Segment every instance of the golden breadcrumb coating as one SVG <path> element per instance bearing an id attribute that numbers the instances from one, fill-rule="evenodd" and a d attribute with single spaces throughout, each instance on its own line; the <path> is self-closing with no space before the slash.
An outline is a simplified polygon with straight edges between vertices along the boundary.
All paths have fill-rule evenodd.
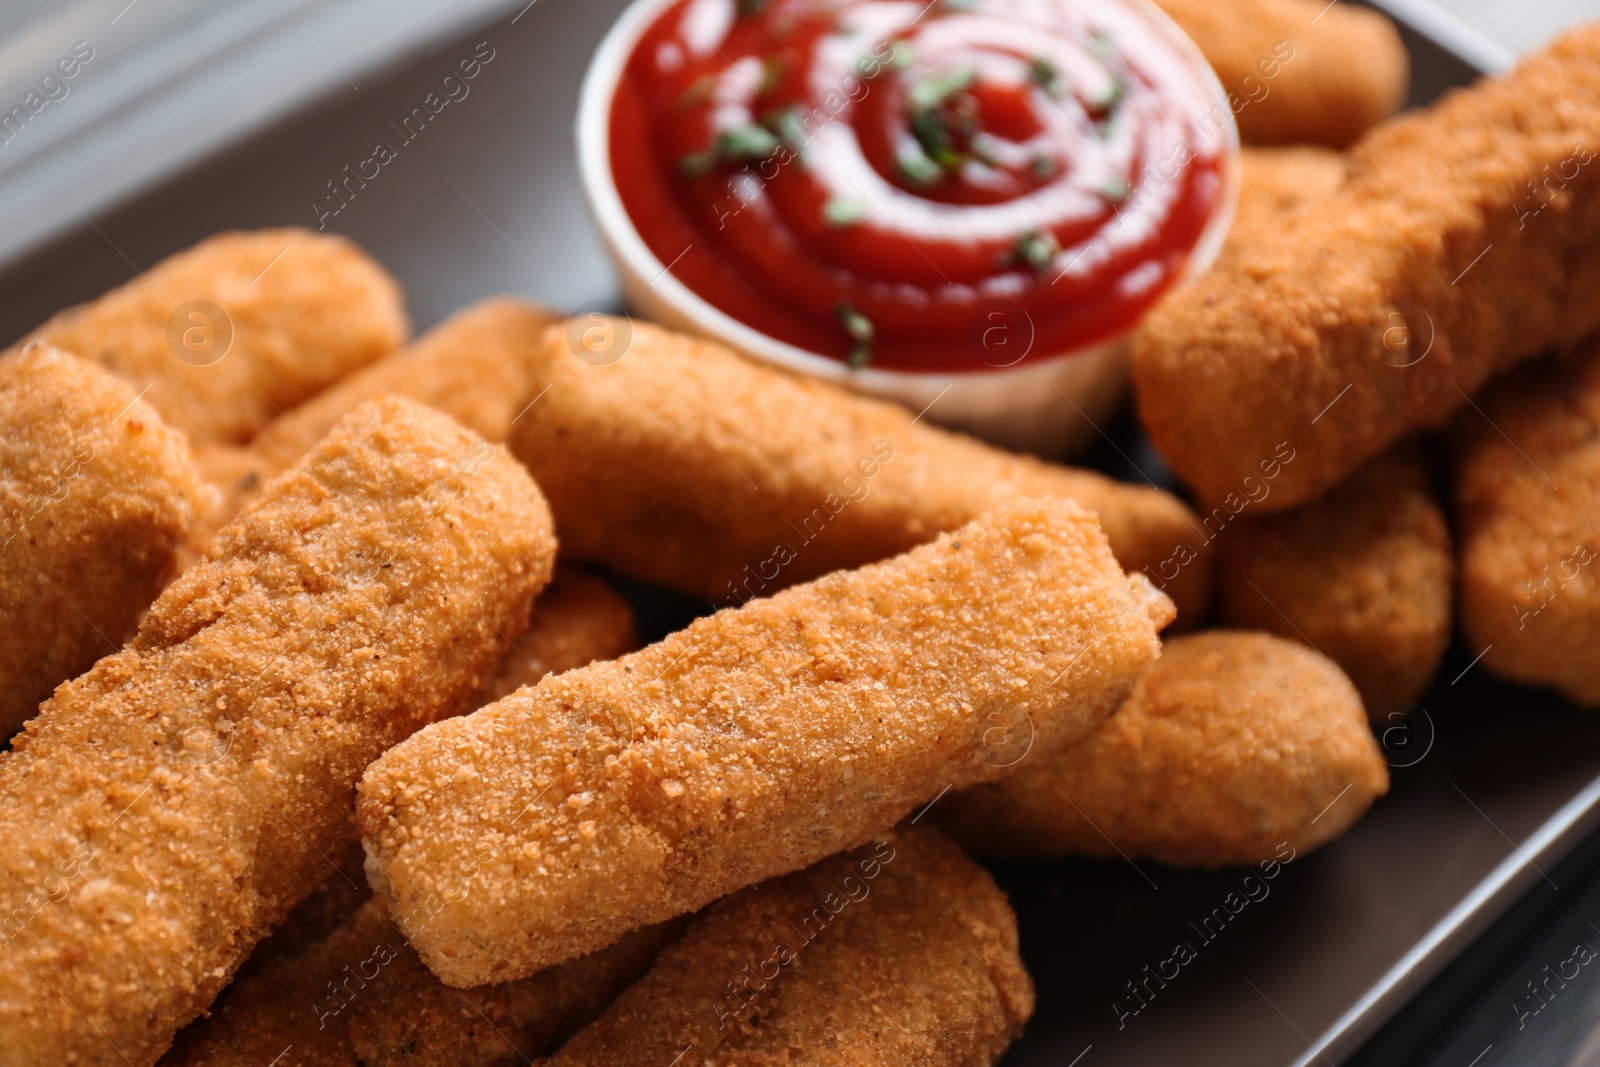
<path id="1" fill-rule="evenodd" d="M 1413 443 L 1394 448 L 1320 499 L 1287 512 L 1257 517 L 1245 514 L 1218 539 L 1218 622 L 1230 628 L 1265 631 L 1306 643 L 1333 660 L 1350 676 L 1374 722 L 1409 711 L 1436 671 L 1451 637 L 1454 558 L 1446 518 L 1433 496 L 1427 464 Z"/>
<path id="2" fill-rule="evenodd" d="M 1507 679 L 1553 687 L 1581 706 L 1600 706 L 1600 346 L 1591 344 L 1568 366 L 1538 365 L 1488 388 L 1475 410 L 1462 411 L 1456 427 L 1457 466 L 1454 489 L 1460 536 L 1460 585 L 1462 625 L 1474 653 L 1486 648 L 1481 664 Z"/>
<path id="3" fill-rule="evenodd" d="M 512 643 L 474 701 L 474 707 L 490 703 L 544 677 L 595 661 L 614 658 L 639 647 L 630 606 L 606 582 L 575 568 L 558 564 L 551 580 L 534 603 L 528 628 Z M 259 944 L 238 973 L 242 976 L 283 958 L 297 955 L 341 925 L 370 895 L 363 868 L 364 852 L 356 843 L 318 889 L 300 903 L 271 935 Z"/>
<path id="4" fill-rule="evenodd" d="M 0 1047 L 17 1064 L 153 1063 L 178 1029 L 207 1006 L 257 941 L 315 886 L 355 835 L 349 814 L 355 779 L 373 758 L 415 729 L 468 703 L 505 646 L 499 632 L 517 626 L 552 567 L 555 548 L 547 508 L 521 466 L 444 417 L 408 401 L 384 397 L 355 411 L 304 461 L 268 485 L 218 537 L 206 558 L 179 577 L 151 607 L 130 645 L 58 690 L 0 760 L 0 835 L 11 844 L 0 857 L 0 918 L 5 966 L 0 969 Z"/>
<path id="5" fill-rule="evenodd" d="M 1318 496 L 1412 431 L 1442 423 L 1493 374 L 1554 344 L 1575 343 L 1600 326 L 1600 167 L 1590 166 L 1600 145 L 1593 123 L 1600 110 L 1600 27 L 1600 22 L 1576 30 L 1508 75 L 1453 93 L 1428 111 L 1408 114 L 1376 128 L 1351 151 L 1347 179 L 1332 196 L 1296 211 L 1293 226 L 1255 242 L 1161 304 L 1146 321 L 1135 342 L 1134 378 L 1140 414 L 1157 447 L 1205 501 L 1214 502 L 1239 488 L 1280 445 L 1295 451 L 1263 509 L 1288 508 Z"/>
<path id="6" fill-rule="evenodd" d="M 347 238 L 296 228 L 221 233 L 167 259 L 92 302 L 62 311 L 29 335 L 82 356 L 134 384 L 169 424 L 186 432 L 196 442 L 244 442 L 269 421 L 349 373 L 390 353 L 404 341 L 409 329 L 397 281 Z M 216 313 L 191 301 L 202 301 L 221 309 L 231 327 L 231 342 L 220 359 L 214 359 L 227 332 Z"/>
<path id="7" fill-rule="evenodd" d="M 352 374 L 270 424 L 251 443 L 251 450 L 273 474 L 289 465 L 329 431 L 334 423 L 365 400 L 384 393 L 403 395 L 443 412 L 492 443 L 506 440 L 513 419 L 531 394 L 535 370 L 534 357 L 546 329 L 558 320 L 551 312 L 518 300 L 494 297 L 461 310 L 397 353 Z"/>
<path id="8" fill-rule="evenodd" d="M 878 834 L 943 788 L 986 781 L 1089 731 L 1119 702 L 1159 648 L 1157 629 L 1171 620 L 1172 604 L 1138 575 L 1124 576 L 1092 516 L 1069 501 L 1036 500 L 1003 506 L 957 531 L 888 561 L 823 578 L 706 618 L 638 653 L 554 676 L 464 718 L 431 726 L 372 764 L 360 784 L 359 817 L 371 881 L 430 969 L 451 985 L 468 986 L 514 978 L 610 944 L 625 931 L 694 910 L 745 884 L 796 869 Z"/>
<path id="9" fill-rule="evenodd" d="M 1378 11 L 1346 4 L 1329 5 L 1322 0 L 1155 0 L 1201 49 L 1228 93 L 1243 140 L 1263 144 L 1315 143 L 1343 148 L 1368 128 L 1393 114 L 1405 101 L 1409 80 L 1409 57 L 1394 24 Z"/>
<path id="10" fill-rule="evenodd" d="M 558 674 L 594 661 L 613 659 L 639 647 L 631 606 L 606 582 L 574 567 L 558 564 L 551 582 L 535 603 L 527 629 L 512 644 L 480 692 L 479 704 L 488 704 L 509 695 L 524 686 L 534 685 L 547 674 Z"/>
<path id="11" fill-rule="evenodd" d="M 9 740 L 58 684 L 84 671 L 99 657 L 118 650 L 175 567 L 175 551 L 199 513 L 210 503 L 183 436 L 170 429 L 125 383 L 66 353 L 42 346 L 0 359 L 0 732 Z"/>
<path id="12" fill-rule="evenodd" d="M 569 349 L 569 337 L 598 338 L 604 331 L 549 331 L 535 401 L 517 421 L 510 443 L 549 497 L 568 558 L 601 563 L 617 572 L 725 603 L 747 600 L 820 575 L 886 558 L 961 526 L 1001 503 L 1031 497 L 1065 497 L 1097 513 L 1118 560 L 1128 571 L 1141 570 L 1174 599 L 1182 619 L 1196 624 L 1208 606 L 1211 558 L 1202 548 L 1195 517 L 1175 496 L 1006 452 L 930 425 L 897 405 L 871 400 L 819 381 L 798 378 L 738 356 L 726 348 L 636 321 L 625 355 L 606 366 L 587 362 Z"/>
<path id="13" fill-rule="evenodd" d="M 663 946 L 681 932 L 681 921 L 637 930 L 609 948 L 517 981 L 465 991 L 446 987 L 423 966 L 378 900 L 371 900 L 319 944 L 232 985 L 217 1010 L 181 1033 L 161 1067 L 438 1067 L 515 1067 L 554 1050 L 565 1038 L 601 1013 L 623 989 L 647 970 Z"/>
<path id="14" fill-rule="evenodd" d="M 547 1067 L 659 1067 L 716 1064 L 736 1067 L 984 1067 L 997 1063 L 1033 1012 L 1034 990 L 1019 955 L 1015 916 L 991 878 L 933 830 L 911 828 L 888 833 L 855 852 L 834 856 L 806 870 L 740 892 L 717 903 L 608 1011 L 547 1062 Z"/>
<path id="15" fill-rule="evenodd" d="M 1333 195 L 1343 183 L 1346 171 L 1346 156 L 1339 151 L 1311 146 L 1271 148 L 1245 147 L 1241 155 L 1243 182 L 1235 226 L 1262 218 L 1282 224 L 1282 218 L 1302 206 L 1323 200 Z"/>
<path id="16" fill-rule="evenodd" d="M 217 531 L 267 479 L 283 471 L 322 438 L 341 417 L 366 400 L 385 393 L 405 396 L 441 411 L 494 444 L 504 441 L 533 381 L 536 354 L 545 329 L 555 320 L 549 312 L 519 301 L 499 297 L 466 308 L 422 336 L 404 350 L 365 367 L 270 422 L 248 446 L 214 445 L 198 449 L 202 471 L 223 491 L 220 501 L 194 528 L 187 550 L 197 557 Z"/>
<path id="17" fill-rule="evenodd" d="M 1001 781 L 946 798 L 935 811 L 943 826 L 975 854 L 1009 858 L 1048 858 L 1076 855 L 1110 859 L 1144 857 L 1179 866 L 1251 864 L 1275 857 L 1281 844 L 1301 855 L 1345 833 L 1388 788 L 1388 772 L 1355 689 L 1333 663 L 1297 643 L 1255 632 L 1209 631 L 1173 638 L 1117 713 L 1090 737 Z"/>

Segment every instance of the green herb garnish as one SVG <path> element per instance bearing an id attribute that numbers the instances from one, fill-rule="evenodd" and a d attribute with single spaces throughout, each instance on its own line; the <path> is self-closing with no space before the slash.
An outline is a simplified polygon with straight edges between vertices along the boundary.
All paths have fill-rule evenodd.
<path id="1" fill-rule="evenodd" d="M 1054 159 L 1044 155 L 1037 155 L 1030 161 L 1030 170 L 1034 177 L 1041 181 L 1047 181 L 1052 179 L 1060 173 L 1060 167 Z"/>
<path id="2" fill-rule="evenodd" d="M 1061 250 L 1060 243 L 1053 233 L 1046 231 L 1030 231 L 1019 238 L 1010 256 L 1011 262 L 1018 263 L 1026 266 L 1037 275 L 1050 267 Z"/>
<path id="3" fill-rule="evenodd" d="M 848 365 L 854 368 L 864 367 L 870 363 L 872 357 L 871 346 L 875 333 L 872 322 L 865 316 L 847 304 L 841 303 L 836 306 L 835 313 L 840 323 L 855 343 L 847 358 Z"/>
<path id="4" fill-rule="evenodd" d="M 778 137 L 762 126 L 748 125 L 724 130 L 717 139 L 717 154 L 724 158 L 734 160 L 763 160 L 775 153 L 780 144 Z"/>
<path id="5" fill-rule="evenodd" d="M 1041 56 L 1033 59 L 1030 63 L 1030 71 L 1036 84 L 1052 97 L 1058 97 L 1060 93 L 1060 79 L 1059 72 L 1054 64 L 1048 57 Z"/>
<path id="6" fill-rule="evenodd" d="M 717 162 L 717 155 L 712 152 L 700 152 L 687 155 L 679 160 L 678 169 L 684 177 L 693 179 L 703 176 L 711 171 Z"/>
<path id="7" fill-rule="evenodd" d="M 914 185 L 925 188 L 935 186 L 944 178 L 944 170 L 926 154 L 919 145 L 907 145 L 898 153 L 896 161 L 899 169 L 904 177 Z"/>
<path id="8" fill-rule="evenodd" d="M 797 104 L 765 114 L 762 118 L 762 124 L 782 142 L 787 144 L 804 164 L 804 151 L 811 138 L 811 132 L 806 124 L 803 110 Z"/>
<path id="9" fill-rule="evenodd" d="M 941 105 L 950 97 L 969 88 L 976 81 L 977 72 L 975 68 L 968 67 L 953 70 L 930 76 L 913 85 L 910 92 L 910 107 L 919 111 L 935 108 Z"/>
<path id="10" fill-rule="evenodd" d="M 1113 109 L 1126 93 L 1127 86 L 1123 79 L 1117 76 L 1113 75 L 1107 88 L 1098 95 L 1085 98 L 1083 102 L 1086 109 L 1093 115 L 1106 115 Z"/>
<path id="11" fill-rule="evenodd" d="M 1126 180 L 1120 177 L 1113 176 L 1096 185 L 1095 192 L 1108 203 L 1114 205 L 1119 205 L 1126 201 L 1131 193 L 1131 186 Z"/>
<path id="12" fill-rule="evenodd" d="M 768 0 L 738 0 L 737 7 L 740 16 L 753 16 L 761 14 L 768 7 Z"/>
<path id="13" fill-rule="evenodd" d="M 835 228 L 842 228 L 853 224 L 865 215 L 867 207 L 858 201 L 841 198 L 833 198 L 824 203 L 822 210 L 823 219 L 828 226 Z"/>

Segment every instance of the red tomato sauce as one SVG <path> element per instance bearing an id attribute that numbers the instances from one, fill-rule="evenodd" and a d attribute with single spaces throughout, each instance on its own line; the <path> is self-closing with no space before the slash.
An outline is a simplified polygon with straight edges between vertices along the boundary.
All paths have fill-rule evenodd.
<path id="1" fill-rule="evenodd" d="M 996 308 L 1027 313 L 1037 358 L 1077 349 L 1125 332 L 1172 285 L 1223 199 L 1231 117 L 1201 70 L 1140 7 L 1114 0 L 680 0 L 647 29 L 628 61 L 614 99 L 610 132 L 611 165 L 622 202 L 644 241 L 677 278 L 716 308 L 774 338 L 861 366 L 910 371 L 983 371 L 981 334 Z"/>

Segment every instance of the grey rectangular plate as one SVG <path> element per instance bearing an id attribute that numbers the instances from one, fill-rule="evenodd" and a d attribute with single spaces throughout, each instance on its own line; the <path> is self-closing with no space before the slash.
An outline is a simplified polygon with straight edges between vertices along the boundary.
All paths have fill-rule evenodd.
<path id="1" fill-rule="evenodd" d="M 1388 733 L 1395 788 L 1348 837 L 1284 869 L 1269 891 L 1206 939 L 1196 929 L 1242 881 L 1243 872 L 1200 873 L 1084 862 L 996 869 L 1020 912 L 1025 954 L 1040 991 L 1038 1014 L 1006 1062 L 1012 1067 L 1168 1063 L 1286 1066 L 1341 1060 L 1573 847 L 1600 819 L 1600 723 L 1542 695 L 1493 683 L 1472 660 L 1478 650 L 1456 649 L 1412 724 Z M 387 76 L 363 72 L 358 92 L 332 78 L 333 89 L 266 133 L 169 178 L 122 207 L 100 211 L 24 259 L 0 264 L 0 335 L 13 338 L 58 308 L 93 296 L 161 257 L 220 229 L 290 223 L 313 226 L 326 183 L 363 158 L 481 40 L 496 50 L 466 99 L 447 108 L 332 221 L 330 227 L 359 240 L 403 280 L 419 328 L 483 296 L 506 291 L 565 308 L 613 292 L 614 280 L 581 204 L 573 162 L 572 123 L 579 80 L 595 44 L 621 5 L 620 0 L 542 0 L 511 23 L 521 4 L 504 6 L 498 21 L 402 65 Z M 1468 65 L 1412 32 L 1419 98 L 1471 76 Z M 1119 1026 L 1116 1004 L 1132 1010 L 1126 983 L 1139 981 L 1185 941 L 1196 957 Z M 642 595 L 647 628 L 659 630 L 684 608 Z M 31 164 L 29 181 L 52 179 L 47 162 Z M 1136 431 L 1125 426 L 1124 450 L 1137 452 Z"/>

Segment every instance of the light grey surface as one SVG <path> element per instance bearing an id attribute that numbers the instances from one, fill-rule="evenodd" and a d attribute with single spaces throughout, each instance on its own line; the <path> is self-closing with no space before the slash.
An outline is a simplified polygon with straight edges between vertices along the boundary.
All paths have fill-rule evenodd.
<path id="1" fill-rule="evenodd" d="M 1039 982 L 1040 1010 L 1007 1067 L 1173 1063 L 1277 1066 L 1340 1059 L 1530 884 L 1593 823 L 1596 812 L 1585 792 L 1600 776 L 1600 727 L 1545 697 L 1487 683 L 1480 668 L 1465 671 L 1473 653 L 1456 650 L 1406 747 L 1393 742 L 1395 788 L 1348 837 L 1287 870 L 1267 900 L 1245 914 L 1147 1009 L 1120 1031 L 1110 1006 L 1142 966 L 1166 955 L 1187 924 L 1217 905 L 1242 872 L 1177 872 L 1146 865 L 1075 863 L 1000 868 L 999 877 L 1017 904 L 1029 966 Z M 343 167 L 369 155 L 373 144 L 483 40 L 496 51 L 467 98 L 447 109 L 329 224 L 365 244 L 401 278 L 420 327 L 490 293 L 514 292 L 564 308 L 611 293 L 614 281 L 583 210 L 574 172 L 571 125 L 579 80 L 594 44 L 621 5 L 619 0 L 543 0 L 512 26 L 512 6 L 483 29 L 437 45 L 388 78 L 360 79 L 360 94 L 334 85 L 283 126 L 178 177 L 120 211 L 94 213 L 96 229 L 81 224 L 0 276 L 0 335 L 14 337 L 62 305 L 91 297 L 167 254 L 221 228 L 288 223 L 316 226 L 315 203 Z M 197 108 L 227 109 L 226 100 L 204 94 Z"/>
<path id="2" fill-rule="evenodd" d="M 527 0 L 130 0 L 7 0 L 0 15 L 0 116 L 22 109 L 0 151 L 0 259 L 12 258 L 272 123 L 285 113 L 331 94 L 359 95 L 361 83 L 422 48 L 503 12 L 520 10 Z M 94 57 L 71 79 L 40 86 L 57 61 L 81 41 Z"/>
<path id="3" fill-rule="evenodd" d="M 1373 4 L 1439 42 L 1461 58 L 1483 70 L 1505 70 L 1556 35 L 1561 30 L 1582 21 L 1600 17 L 1600 0 L 1372 0 Z"/>

